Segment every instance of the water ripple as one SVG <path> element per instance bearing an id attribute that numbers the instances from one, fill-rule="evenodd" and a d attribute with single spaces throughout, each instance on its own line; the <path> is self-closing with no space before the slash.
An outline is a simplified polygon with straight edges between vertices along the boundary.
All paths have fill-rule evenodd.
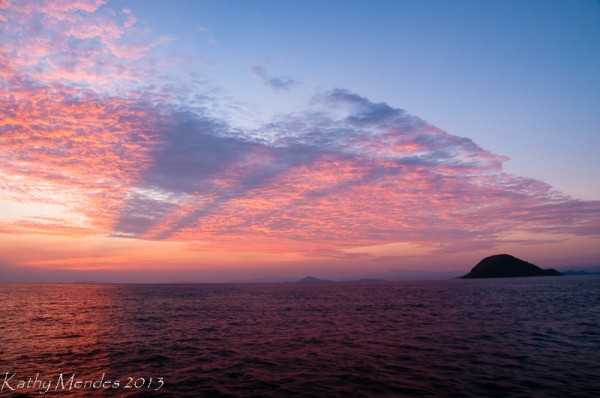
<path id="1" fill-rule="evenodd" d="M 84 396 L 321 397 L 421 396 L 494 397 L 571 397 L 593 396 L 599 389 L 600 366 L 600 279 L 596 277 L 568 277 L 489 280 L 306 285 L 297 284 L 229 285 L 0 285 L 0 299 L 3 303 L 0 330 L 0 376 L 15 373 L 20 379 L 38 376 L 56 383 L 59 375 L 92 381 L 102 378 L 121 381 L 119 388 L 51 390 L 48 394 L 75 397 Z M 9 396 L 39 396 L 37 389 L 20 390 Z M 165 386 L 157 391 L 144 385 L 155 386 L 161 376 Z M 128 381 L 144 387 L 123 389 Z"/>

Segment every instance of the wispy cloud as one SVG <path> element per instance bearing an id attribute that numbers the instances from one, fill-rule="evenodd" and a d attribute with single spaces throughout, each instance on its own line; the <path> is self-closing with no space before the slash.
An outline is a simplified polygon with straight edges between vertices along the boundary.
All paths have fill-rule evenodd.
<path id="1" fill-rule="evenodd" d="M 289 91 L 300 83 L 297 80 L 286 76 L 279 76 L 277 77 L 271 76 L 263 66 L 254 66 L 251 70 L 252 75 L 258 78 L 260 82 L 264 84 L 268 88 L 274 92 L 280 93 Z"/>

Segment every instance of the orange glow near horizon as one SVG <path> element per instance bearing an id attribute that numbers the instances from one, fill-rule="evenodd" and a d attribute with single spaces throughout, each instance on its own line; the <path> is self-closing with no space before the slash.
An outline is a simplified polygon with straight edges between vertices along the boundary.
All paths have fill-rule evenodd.
<path id="1" fill-rule="evenodd" d="M 4 261 L 12 264 L 12 268 L 0 270 L 24 275 L 41 273 L 51 275 L 57 272 L 75 272 L 78 278 L 85 278 L 85 274 L 102 272 L 99 281 L 121 281 L 119 275 L 135 273 L 140 277 L 134 280 L 157 282 L 181 281 L 196 282 L 224 282 L 240 278 L 248 280 L 255 278 L 275 278 L 292 280 L 308 273 L 319 273 L 322 277 L 339 278 L 359 278 L 369 274 L 387 273 L 395 269 L 409 273 L 428 272 L 461 275 L 490 253 L 488 249 L 484 248 L 445 253 L 433 246 L 418 246 L 404 242 L 343 250 L 334 255 L 330 253 L 308 255 L 300 253 L 270 253 L 259 245 L 246 251 L 222 251 L 206 246 L 201 242 L 161 242 L 115 237 L 98 237 L 78 238 L 41 235 L 24 235 L 0 234 L 0 250 Z M 562 267 L 579 265 L 562 263 L 560 259 L 564 252 L 578 251 L 581 264 L 592 264 L 596 257 L 597 239 L 592 238 L 584 239 L 566 235 L 530 235 L 531 242 L 526 244 L 512 238 L 497 246 L 497 252 L 508 252 L 544 267 Z"/>

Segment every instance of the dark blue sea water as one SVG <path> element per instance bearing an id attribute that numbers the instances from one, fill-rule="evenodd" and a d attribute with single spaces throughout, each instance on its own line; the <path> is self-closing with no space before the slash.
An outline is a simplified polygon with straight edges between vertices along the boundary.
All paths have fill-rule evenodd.
<path id="1" fill-rule="evenodd" d="M 2 396 L 40 396 L 40 391 L 53 396 L 324 397 L 593 397 L 600 391 L 600 278 L 594 276 L 372 283 L 189 285 L 0 285 L 0 379 Z"/>

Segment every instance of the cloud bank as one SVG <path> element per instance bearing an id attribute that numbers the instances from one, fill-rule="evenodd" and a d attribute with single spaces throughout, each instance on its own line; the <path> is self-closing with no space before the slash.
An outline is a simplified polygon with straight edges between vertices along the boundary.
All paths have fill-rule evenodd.
<path id="1" fill-rule="evenodd" d="M 60 210 L 48 216 L 26 216 L 0 222 L 0 231 L 9 234 L 35 233 L 69 236 L 103 236 L 187 242 L 196 250 L 218 250 L 341 256 L 351 248 L 407 242 L 437 250 L 459 250 L 491 247 L 514 233 L 563 234 L 596 237 L 600 234 L 600 202 L 576 200 L 540 181 L 512 175 L 503 170 L 504 157 L 489 152 L 467 138 L 456 136 L 386 103 L 379 103 L 342 88 L 317 93 L 300 111 L 267 122 L 252 130 L 237 128 L 234 121 L 211 112 L 211 96 L 196 86 L 190 103 L 181 100 L 183 89 L 157 77 L 153 52 L 159 42 L 137 40 L 133 13 L 108 9 L 102 1 L 57 2 L 4 2 L 1 7 L 3 37 L 0 42 L 0 199 L 24 208 L 49 204 Z M 252 72 L 275 91 L 288 90 L 296 81 L 272 78 L 259 66 Z"/>

